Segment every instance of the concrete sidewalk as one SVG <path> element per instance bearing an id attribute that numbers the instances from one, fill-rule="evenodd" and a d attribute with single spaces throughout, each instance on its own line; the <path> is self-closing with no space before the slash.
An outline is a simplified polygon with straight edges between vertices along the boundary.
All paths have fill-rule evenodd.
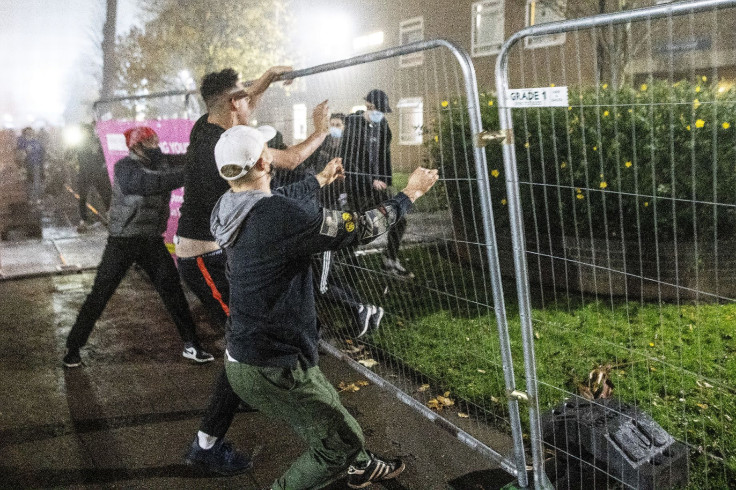
<path id="1" fill-rule="evenodd" d="M 254 455 L 254 471 L 234 477 L 211 477 L 183 465 L 182 455 L 194 436 L 213 381 L 222 366 L 222 332 L 212 329 L 194 303 L 204 345 L 218 357 L 215 363 L 195 365 L 181 357 L 181 342 L 155 291 L 142 275 L 132 269 L 110 302 L 82 354 L 85 367 L 64 370 L 61 363 L 65 338 L 94 279 L 95 271 L 0 281 L 0 453 L 0 488 L 228 488 L 265 489 L 304 449 L 304 445 L 285 424 L 268 419 L 261 413 L 238 413 L 228 436 L 235 446 Z M 498 489 L 513 478 L 372 384 L 355 393 L 341 393 L 343 402 L 363 427 L 369 448 L 379 454 L 402 456 L 408 469 L 396 480 L 372 488 L 407 489 Z M 345 364 L 325 355 L 320 363 L 331 383 L 353 382 L 362 378 Z M 330 488 L 346 488 L 344 480 Z"/>

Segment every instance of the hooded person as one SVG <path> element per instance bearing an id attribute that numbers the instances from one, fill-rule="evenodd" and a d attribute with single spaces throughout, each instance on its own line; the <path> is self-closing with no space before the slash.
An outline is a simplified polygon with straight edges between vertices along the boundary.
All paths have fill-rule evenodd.
<path id="1" fill-rule="evenodd" d="M 325 378 L 318 365 L 318 331 L 314 299 L 311 260 L 313 254 L 369 242 L 388 231 L 410 208 L 413 201 L 428 191 L 437 179 L 437 171 L 418 168 L 411 176 L 406 189 L 362 214 L 322 208 L 317 199 L 319 189 L 344 176 L 340 157 L 331 160 L 320 173 L 275 191 L 271 191 L 272 155 L 265 143 L 269 133 L 263 128 L 236 126 L 223 133 L 214 150 L 219 173 L 231 188 L 220 197 L 211 214 L 211 231 L 216 241 L 226 254 L 230 283 L 230 320 L 227 324 L 225 366 L 229 383 L 241 399 L 267 416 L 285 420 L 310 447 L 272 484 L 271 489 L 296 489 L 319 488 L 348 470 L 348 485 L 352 488 L 363 488 L 376 481 L 394 478 L 405 469 L 400 459 L 385 460 L 366 451 L 360 426 L 341 404 L 336 390 Z"/>
<path id="2" fill-rule="evenodd" d="M 97 321 L 111 297 L 131 266 L 137 263 L 150 278 L 171 317 L 184 344 L 182 356 L 199 363 L 213 361 L 213 356 L 202 350 L 196 334 L 196 327 L 183 292 L 174 262 L 164 243 L 162 235 L 166 228 L 170 212 L 169 204 L 171 191 L 182 186 L 184 179 L 183 167 L 169 168 L 170 156 L 163 154 L 159 147 L 159 137 L 152 128 L 143 126 L 129 129 L 124 132 L 125 140 L 130 153 L 115 164 L 112 194 L 109 216 L 109 237 L 100 262 L 92 289 L 82 306 L 65 342 L 67 350 L 62 362 L 65 366 L 70 368 L 82 365 L 80 350 L 86 343 Z"/>

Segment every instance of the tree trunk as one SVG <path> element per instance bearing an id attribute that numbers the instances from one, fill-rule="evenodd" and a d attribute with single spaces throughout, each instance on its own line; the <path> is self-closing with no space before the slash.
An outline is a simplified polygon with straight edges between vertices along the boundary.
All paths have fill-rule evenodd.
<path id="1" fill-rule="evenodd" d="M 106 20 L 103 29 L 103 36 L 102 47 L 103 57 L 101 98 L 111 97 L 113 94 L 115 82 L 114 78 L 116 69 L 115 56 L 116 17 L 117 15 L 117 0 L 106 0 L 107 5 L 106 12 Z"/>

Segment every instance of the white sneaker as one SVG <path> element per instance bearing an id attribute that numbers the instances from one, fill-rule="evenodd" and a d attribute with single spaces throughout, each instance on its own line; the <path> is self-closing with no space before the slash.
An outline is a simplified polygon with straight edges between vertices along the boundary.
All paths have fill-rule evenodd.
<path id="1" fill-rule="evenodd" d="M 360 304 L 357 311 L 357 316 L 358 328 L 356 337 L 360 337 L 364 335 L 368 330 L 370 325 L 370 321 L 376 310 L 374 306 L 370 305 L 364 305 Z"/>
<path id="2" fill-rule="evenodd" d="M 198 347 L 193 344 L 189 342 L 185 344 L 185 346 L 181 356 L 192 360 L 198 363 L 204 363 L 213 361 L 214 357 L 210 354 L 201 349 L 201 347 Z"/>
<path id="3" fill-rule="evenodd" d="M 390 274 L 394 275 L 398 277 L 410 279 L 415 277 L 413 273 L 404 268 L 398 259 L 391 259 L 383 255 L 383 267 L 386 272 Z"/>

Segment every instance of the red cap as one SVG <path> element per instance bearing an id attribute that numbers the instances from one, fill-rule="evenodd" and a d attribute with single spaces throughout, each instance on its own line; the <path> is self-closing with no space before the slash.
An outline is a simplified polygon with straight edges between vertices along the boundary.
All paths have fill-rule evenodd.
<path id="1" fill-rule="evenodd" d="M 157 135 L 155 131 L 151 128 L 146 126 L 139 127 L 131 128 L 124 132 L 125 139 L 126 145 L 129 149 L 141 142 L 149 139 Z"/>

